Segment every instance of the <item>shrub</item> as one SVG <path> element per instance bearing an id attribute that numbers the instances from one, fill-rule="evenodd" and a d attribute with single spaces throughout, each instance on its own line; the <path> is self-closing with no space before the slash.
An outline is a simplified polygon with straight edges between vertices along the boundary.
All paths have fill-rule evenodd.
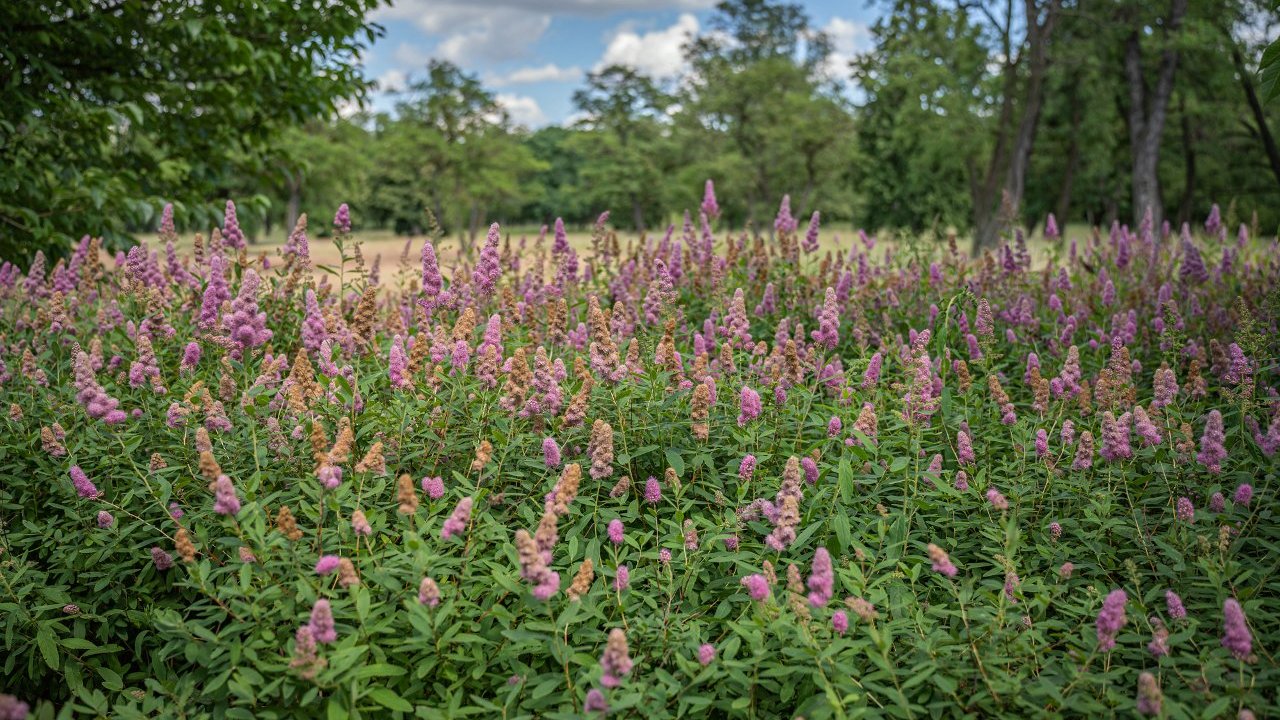
<path id="1" fill-rule="evenodd" d="M 786 227 L 775 240 L 681 234 L 623 244 L 601 219 L 585 258 L 561 236 L 512 246 L 495 225 L 475 263 L 463 258 L 446 281 L 431 248 L 421 268 L 379 278 L 340 226 L 343 267 L 313 275 L 302 224 L 273 264 L 222 242 L 236 233 L 230 225 L 180 258 L 167 231 L 164 254 L 139 246 L 107 268 L 91 238 L 54 267 L 0 268 L 3 338 L 0 397 L 10 409 L 0 450 L 4 649 L 0 709 L 120 717 L 570 717 L 606 711 L 648 717 L 1010 716 L 1157 713 L 1211 717 L 1276 706 L 1275 501 L 1280 425 L 1276 392 L 1277 245 L 1120 229 L 1051 251 L 1040 268 L 1020 241 L 976 262 L 907 242 L 876 250 L 874 237 L 817 249 Z"/>

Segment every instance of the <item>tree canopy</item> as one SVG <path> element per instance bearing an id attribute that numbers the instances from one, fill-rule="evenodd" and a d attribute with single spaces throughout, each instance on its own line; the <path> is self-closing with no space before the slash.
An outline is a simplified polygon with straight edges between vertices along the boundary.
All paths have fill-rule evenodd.
<path id="1" fill-rule="evenodd" d="M 130 226 L 151 222 L 165 200 L 175 200 L 180 219 L 198 219 L 242 174 L 259 172 L 283 131 L 335 113 L 340 103 L 359 98 L 370 86 L 358 65 L 358 53 L 380 33 L 366 17 L 380 0 L 334 0 L 320 4 L 267 0 L 225 0 L 193 3 L 185 0 L 34 0 L 0 4 L 0 70 L 5 98 L 0 111 L 0 255 L 36 246 L 63 243 L 86 232 L 121 242 Z"/>

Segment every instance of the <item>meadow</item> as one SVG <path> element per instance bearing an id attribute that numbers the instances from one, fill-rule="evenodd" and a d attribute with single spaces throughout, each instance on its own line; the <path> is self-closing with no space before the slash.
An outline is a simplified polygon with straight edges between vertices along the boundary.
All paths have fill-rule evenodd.
<path id="1" fill-rule="evenodd" d="M 230 202 L 223 225 L 206 236 L 179 237 L 167 212 L 150 241 L 113 256 L 88 235 L 63 257 L 0 265 L 0 448 L 0 718 L 230 718 L 809 718 L 1074 717 L 1265 718 L 1280 703 L 1280 534 L 1274 502 L 1280 473 L 1280 243 L 1214 208 L 1197 226 L 1116 225 L 1060 235 L 1052 218 L 1032 248 L 1017 230 L 973 260 L 947 240 L 832 231 L 782 204 L 769 234 L 715 230 L 719 205 L 710 182 L 699 213 L 663 233 L 619 237 L 605 216 L 573 242 L 561 227 L 512 235 L 495 224 L 472 257 L 438 241 L 362 241 L 344 204 L 333 218 L 331 248 L 309 238 L 305 218 L 281 246 L 248 246 Z"/>

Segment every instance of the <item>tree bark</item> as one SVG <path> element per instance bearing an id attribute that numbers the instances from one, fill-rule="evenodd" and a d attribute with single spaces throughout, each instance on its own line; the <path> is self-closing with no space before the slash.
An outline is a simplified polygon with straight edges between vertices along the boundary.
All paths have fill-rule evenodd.
<path id="1" fill-rule="evenodd" d="M 1072 106 L 1070 135 L 1067 158 L 1067 163 L 1063 173 L 1059 195 L 1055 210 L 1055 214 L 1060 227 L 1069 220 L 1069 216 L 1075 176 L 1080 162 L 1080 128 L 1083 121 L 1083 111 L 1081 105 L 1078 101 L 1077 83 L 1073 82 L 1069 91 L 1069 98 Z"/>
<path id="2" fill-rule="evenodd" d="M 983 180 L 977 188 L 973 200 L 974 222 L 974 236 L 970 253 L 975 257 L 981 254 L 983 249 L 994 245 L 999 227 L 998 187 L 997 182 L 999 168 L 1004 167 L 1008 153 L 1008 137 L 1013 115 L 1013 94 L 1015 87 L 1016 66 L 1006 63 L 1004 97 L 998 122 L 996 142 L 991 154 Z"/>
<path id="3" fill-rule="evenodd" d="M 639 233 L 643 233 L 645 229 L 643 208 L 638 196 L 633 195 L 632 200 L 633 221 L 635 229 Z"/>
<path id="4" fill-rule="evenodd" d="M 1042 111 L 1045 92 L 1045 80 L 1049 63 L 1048 46 L 1060 5 L 1060 0 L 1050 0 L 1045 9 L 1043 22 L 1038 19 L 1039 9 L 1035 0 L 1025 0 L 1025 9 L 1028 26 L 1028 37 L 1030 61 L 1023 113 L 1014 145 L 1006 186 L 1012 206 L 1016 212 L 1020 208 L 1025 188 L 1026 176 Z"/>
<path id="5" fill-rule="evenodd" d="M 1142 66 L 1141 29 L 1135 28 L 1126 39 L 1123 62 L 1129 97 L 1128 120 L 1130 139 L 1132 167 L 1131 186 L 1135 227 L 1140 224 L 1145 213 L 1150 209 L 1155 227 L 1159 227 L 1163 219 L 1163 210 L 1158 177 L 1159 152 L 1179 56 L 1177 48 L 1169 47 L 1162 51 L 1154 90 L 1148 88 Z M 1187 9 L 1188 0 L 1172 0 L 1169 16 L 1166 21 L 1166 36 L 1176 33 L 1180 28 Z"/>
<path id="6" fill-rule="evenodd" d="M 1258 134 L 1262 142 L 1272 173 L 1280 184 L 1280 153 L 1273 135 L 1271 134 L 1264 109 L 1260 102 L 1252 82 L 1251 74 L 1247 71 L 1239 47 L 1233 46 L 1232 53 L 1237 72 L 1249 106 L 1255 120 Z"/>
<path id="7" fill-rule="evenodd" d="M 472 202 L 470 210 L 470 217 L 468 227 L 468 241 L 464 251 L 469 253 L 476 243 L 481 222 L 481 211 L 478 203 Z"/>
<path id="8" fill-rule="evenodd" d="M 303 177 L 301 171 L 291 172 L 286 170 L 284 174 L 287 188 L 289 195 L 286 207 L 285 226 L 288 232 L 292 232 L 301 213 L 301 192 Z"/>
<path id="9" fill-rule="evenodd" d="M 1181 128 L 1183 137 L 1184 173 L 1185 180 L 1183 192 L 1179 207 L 1177 219 L 1179 223 L 1190 221 L 1194 210 L 1193 206 L 1196 181 L 1196 156 L 1194 144 L 1195 136 L 1195 129 L 1192 125 L 1190 117 L 1186 111 L 1185 98 L 1180 98 L 1179 109 Z"/>
<path id="10" fill-rule="evenodd" d="M 1042 19 L 1038 0 L 1023 0 L 1027 29 L 1025 42 L 1029 59 L 1028 78 L 1023 101 L 1023 109 L 1010 147 L 1009 135 L 1014 121 L 1014 98 L 1017 88 L 1017 71 L 1022 59 L 1013 57 L 1009 23 L 1002 28 L 1005 59 L 1004 68 L 1004 97 L 997 129 L 997 140 L 987 167 L 985 178 L 974 198 L 975 233 L 971 252 L 975 257 L 985 248 L 995 245 L 999 230 L 1002 209 L 1006 203 L 1016 212 L 1024 195 L 1026 176 L 1043 106 L 1046 73 L 1049 64 L 1048 45 L 1062 0 L 1051 0 L 1045 5 Z M 1002 170 L 1004 174 L 1003 187 L 998 183 Z M 1012 9 L 1010 4 L 1005 10 L 1011 14 Z"/>

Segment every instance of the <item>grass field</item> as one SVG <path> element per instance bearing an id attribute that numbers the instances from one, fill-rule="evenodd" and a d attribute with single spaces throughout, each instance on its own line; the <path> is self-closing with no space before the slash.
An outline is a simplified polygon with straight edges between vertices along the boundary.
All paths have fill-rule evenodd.
<path id="1" fill-rule="evenodd" d="M 385 229 L 355 230 L 354 236 L 367 262 L 380 258 L 381 268 L 387 272 L 394 272 L 403 256 L 409 266 L 417 266 L 425 236 L 404 236 Z M 824 250 L 851 249 L 858 244 L 858 229 L 848 225 L 824 228 L 819 240 Z M 340 260 L 339 251 L 331 239 L 313 237 L 310 244 L 313 263 L 317 267 L 336 267 Z M 452 271 L 464 243 L 458 236 L 452 235 L 434 243 L 442 270 Z M 276 257 L 287 238 L 284 234 L 271 234 L 259 238 L 249 249 L 253 254 L 265 253 L 272 258 Z M 1045 261 L 1055 245 L 1039 234 L 1028 238 L 1028 247 L 1037 265 Z M 523 236 L 531 249 L 538 234 L 538 227 L 517 227 L 503 230 L 504 238 L 509 235 L 514 249 Z M 580 255 L 590 251 L 591 245 L 590 231 L 571 230 L 567 234 L 568 242 Z M 1087 225 L 1077 224 L 1064 227 L 1064 240 L 1074 238 L 1083 241 L 1091 231 Z M 877 252 L 882 252 L 883 248 L 900 246 L 901 242 L 893 235 L 881 232 L 877 237 Z M 636 232 L 617 231 L 620 244 L 624 247 L 641 237 Z M 157 247 L 158 236 L 152 233 L 139 235 L 138 241 Z M 189 251 L 193 233 L 183 233 L 179 251 L 185 253 Z M 962 251 L 968 250 L 969 238 L 962 237 L 957 240 Z M 717 247 L 721 247 L 727 233 L 719 233 L 717 237 Z M 940 252 L 946 246 L 940 239 L 937 245 Z M 546 243 L 550 248 L 551 236 L 549 231 Z"/>

